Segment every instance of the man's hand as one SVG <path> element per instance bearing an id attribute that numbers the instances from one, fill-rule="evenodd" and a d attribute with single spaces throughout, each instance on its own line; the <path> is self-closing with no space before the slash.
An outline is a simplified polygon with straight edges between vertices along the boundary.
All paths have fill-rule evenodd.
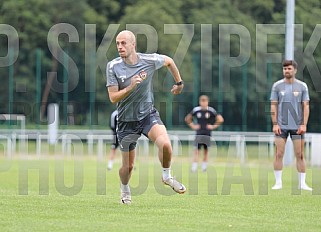
<path id="1" fill-rule="evenodd" d="M 131 82 L 129 86 L 125 88 L 127 88 L 130 92 L 131 91 L 137 87 L 137 85 L 139 85 L 143 80 L 141 76 L 140 75 L 136 75 L 131 78 Z"/>
<path id="2" fill-rule="evenodd" d="M 181 85 L 176 85 L 174 84 L 171 90 L 172 94 L 176 95 L 181 93 L 183 89 L 184 85 L 183 84 Z"/>
<path id="3" fill-rule="evenodd" d="M 200 129 L 200 125 L 198 124 L 191 123 L 190 125 L 189 123 L 190 128 L 194 130 L 196 130 Z"/>
<path id="4" fill-rule="evenodd" d="M 218 126 L 217 125 L 207 124 L 206 126 L 208 130 L 215 130 Z"/>
<path id="5" fill-rule="evenodd" d="M 281 127 L 280 129 L 279 125 L 275 124 L 277 125 L 273 125 L 273 133 L 276 135 L 280 135 L 281 133 Z"/>
<path id="6" fill-rule="evenodd" d="M 297 131 L 297 134 L 301 135 L 306 133 L 307 129 L 306 125 L 300 125 L 300 126 Z"/>

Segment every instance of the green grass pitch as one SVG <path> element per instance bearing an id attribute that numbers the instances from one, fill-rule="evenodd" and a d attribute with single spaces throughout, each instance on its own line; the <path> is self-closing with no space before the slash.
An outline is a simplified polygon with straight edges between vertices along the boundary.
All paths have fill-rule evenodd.
<path id="1" fill-rule="evenodd" d="M 274 181 L 271 160 L 261 163 L 255 161 L 249 162 L 242 166 L 237 162 L 231 162 L 221 159 L 212 160 L 206 174 L 200 171 L 196 174 L 190 172 L 190 158 L 184 157 L 174 157 L 173 174 L 184 182 L 188 190 L 184 195 L 175 194 L 168 186 L 163 186 L 160 180 L 160 166 L 156 158 L 140 158 L 137 162 L 137 166 L 133 173 L 131 184 L 133 193 L 131 206 L 121 205 L 119 201 L 119 179 L 118 175 L 119 155 L 112 171 L 106 171 L 106 160 L 100 161 L 93 157 L 84 156 L 78 160 L 68 156 L 63 159 L 50 156 L 37 160 L 33 155 L 31 159 L 24 157 L 16 157 L 11 160 L 5 159 L 0 160 L 0 231 L 184 231 L 320 231 L 321 225 L 321 219 L 320 207 L 321 197 L 320 170 L 308 168 L 307 173 L 307 182 L 315 188 L 313 192 L 299 192 L 296 187 L 296 170 L 292 167 L 285 168 L 283 177 L 284 187 L 281 191 L 272 191 L 271 187 Z"/>

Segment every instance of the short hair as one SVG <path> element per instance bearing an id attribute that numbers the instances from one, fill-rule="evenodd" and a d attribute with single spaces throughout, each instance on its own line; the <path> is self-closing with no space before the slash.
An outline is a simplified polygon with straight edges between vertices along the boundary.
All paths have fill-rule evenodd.
<path id="1" fill-rule="evenodd" d="M 289 66 L 292 65 L 296 70 L 298 65 L 297 62 L 294 60 L 284 60 L 282 63 L 283 67 Z"/>
<path id="2" fill-rule="evenodd" d="M 131 31 L 127 30 L 124 30 L 118 33 L 120 34 L 117 35 L 125 35 L 127 40 L 129 40 L 131 42 L 136 43 L 136 38 L 135 34 Z"/>
<path id="3" fill-rule="evenodd" d="M 205 99 L 207 101 L 209 101 L 209 97 L 206 95 L 202 95 L 199 97 L 199 101 L 202 101 L 200 100 Z"/>

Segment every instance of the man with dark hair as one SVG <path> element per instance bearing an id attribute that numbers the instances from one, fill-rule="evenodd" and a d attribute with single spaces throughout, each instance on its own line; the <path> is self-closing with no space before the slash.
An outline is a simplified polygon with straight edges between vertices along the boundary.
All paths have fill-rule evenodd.
<path id="1" fill-rule="evenodd" d="M 182 92 L 184 85 L 177 67 L 172 58 L 165 55 L 156 54 L 145 54 L 136 52 L 136 40 L 135 35 L 130 31 L 126 30 L 121 32 L 116 36 L 116 41 L 119 57 L 109 62 L 106 69 L 107 79 L 107 88 L 109 97 L 112 103 L 117 103 L 118 115 L 118 123 L 117 134 L 122 154 L 122 165 L 119 171 L 121 183 L 121 203 L 126 204 L 131 204 L 131 195 L 129 186 L 129 182 L 134 164 L 135 156 L 135 148 L 138 138 L 143 134 L 157 145 L 159 158 L 162 166 L 162 181 L 178 193 L 184 193 L 186 190 L 185 186 L 172 177 L 170 172 L 172 152 L 172 146 L 166 128 L 161 120 L 158 112 L 154 107 L 154 103 L 152 85 L 153 75 L 156 70 L 162 67 L 167 67 L 173 76 L 176 83 L 172 87 L 171 92 L 176 95 Z"/>
<path id="2" fill-rule="evenodd" d="M 274 164 L 274 171 L 276 184 L 271 188 L 275 190 L 282 189 L 282 177 L 283 159 L 287 138 L 289 135 L 293 142 L 299 181 L 298 189 L 313 191 L 306 183 L 306 171 L 304 155 L 304 135 L 307 130 L 307 126 L 309 115 L 309 94 L 307 85 L 295 77 L 297 70 L 297 63 L 293 60 L 285 60 L 283 63 L 283 72 L 284 78 L 274 83 L 272 88 L 270 100 L 271 100 L 271 117 L 273 125 L 273 131 L 275 135 L 275 140 L 276 150 Z"/>
<path id="3" fill-rule="evenodd" d="M 219 114 L 217 112 L 214 108 L 209 106 L 209 98 L 205 95 L 201 95 L 199 98 L 199 106 L 193 108 L 193 109 L 190 113 L 185 116 L 185 121 L 191 129 L 195 130 L 196 134 L 194 142 L 195 149 L 194 154 L 191 171 L 196 173 L 197 169 L 199 156 L 199 153 L 202 147 L 204 148 L 204 153 L 202 167 L 202 171 L 205 172 L 207 168 L 208 156 L 208 148 L 210 147 L 211 135 L 211 131 L 217 129 L 224 121 L 223 117 Z M 195 120 L 195 123 L 192 121 Z"/>
<path id="4" fill-rule="evenodd" d="M 298 66 L 297 62 L 294 60 L 285 60 L 282 62 L 282 66 L 284 67 L 293 66 L 294 69 L 297 70 L 297 66 Z"/>

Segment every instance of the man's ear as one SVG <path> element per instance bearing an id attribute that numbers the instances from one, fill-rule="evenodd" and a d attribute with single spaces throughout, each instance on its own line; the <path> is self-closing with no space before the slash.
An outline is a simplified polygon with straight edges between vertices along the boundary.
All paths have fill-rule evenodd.
<path id="1" fill-rule="evenodd" d="M 297 69 L 294 69 L 294 74 L 298 73 L 297 72 Z"/>

